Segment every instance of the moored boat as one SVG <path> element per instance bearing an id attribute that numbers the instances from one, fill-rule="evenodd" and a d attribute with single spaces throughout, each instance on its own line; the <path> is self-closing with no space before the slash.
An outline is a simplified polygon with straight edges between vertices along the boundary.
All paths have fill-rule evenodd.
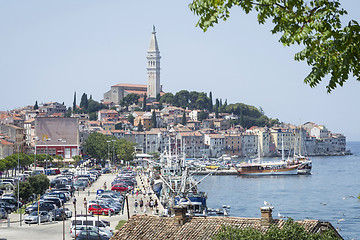
<path id="1" fill-rule="evenodd" d="M 247 163 L 242 163 L 238 166 L 240 167 L 235 167 L 237 171 L 240 175 L 250 175 L 254 176 L 273 175 L 294 175 L 298 174 L 298 165 L 290 165 L 283 161 L 278 161 L 276 162 L 269 162 Z"/>

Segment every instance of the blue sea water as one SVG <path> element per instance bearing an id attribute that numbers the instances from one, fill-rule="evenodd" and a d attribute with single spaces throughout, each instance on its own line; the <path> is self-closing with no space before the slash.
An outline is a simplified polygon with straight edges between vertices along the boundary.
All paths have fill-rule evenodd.
<path id="1" fill-rule="evenodd" d="M 208 207 L 213 208 L 220 208 L 223 204 L 231 206 L 231 216 L 240 217 L 260 217 L 260 207 L 264 205 L 264 201 L 271 202 L 274 208 L 272 217 L 277 218 L 278 213 L 292 218 L 296 220 L 310 219 L 314 219 L 331 222 L 333 226 L 337 229 L 344 239 L 360 239 L 360 200 L 357 198 L 360 193 L 360 142 L 348 142 L 347 147 L 354 155 L 341 156 L 312 157 L 313 167 L 311 175 L 277 176 L 247 177 L 241 176 L 210 176 L 203 181 L 199 186 L 200 190 L 206 192 L 208 196 L 207 203 Z M 345 220 L 338 222 L 341 218 Z"/>

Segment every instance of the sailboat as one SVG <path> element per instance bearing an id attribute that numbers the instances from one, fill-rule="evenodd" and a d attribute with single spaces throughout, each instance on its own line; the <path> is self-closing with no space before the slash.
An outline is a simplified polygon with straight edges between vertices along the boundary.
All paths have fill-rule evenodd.
<path id="1" fill-rule="evenodd" d="M 302 142 L 301 125 L 299 131 L 299 136 L 298 153 L 296 153 L 296 145 L 294 142 L 294 153 L 293 158 L 288 160 L 289 163 L 298 165 L 298 174 L 310 174 L 311 172 L 312 166 L 312 162 L 309 158 L 309 157 L 302 155 L 302 147 L 301 149 Z"/>
<path id="2" fill-rule="evenodd" d="M 260 149 L 260 142 L 258 139 L 258 157 L 255 159 L 251 161 L 240 163 L 239 167 L 238 168 L 235 164 L 234 166 L 238 173 L 238 174 L 243 175 L 257 176 L 272 175 L 296 175 L 298 170 L 298 165 L 289 164 L 288 162 L 283 160 L 279 161 L 270 161 L 262 162 L 261 160 Z"/>

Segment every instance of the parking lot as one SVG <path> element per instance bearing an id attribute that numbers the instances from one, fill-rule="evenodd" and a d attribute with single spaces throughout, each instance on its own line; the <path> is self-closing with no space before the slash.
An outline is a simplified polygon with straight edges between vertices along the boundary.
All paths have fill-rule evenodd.
<path id="1" fill-rule="evenodd" d="M 68 240 L 73 239 L 70 235 L 70 219 L 65 220 L 63 225 L 62 221 L 47 222 L 39 224 L 25 224 L 22 220 L 22 226 L 20 226 L 19 219 L 20 218 L 19 214 L 13 213 L 10 216 L 10 227 L 8 227 L 7 220 L 0 221 L 0 238 L 4 238 L 10 240 L 21 240 L 28 239 L 41 240 L 64 239 Z M 94 182 L 92 186 L 85 189 L 85 191 L 76 191 L 75 194 L 77 200 L 76 203 L 77 214 L 85 214 L 86 211 L 83 202 L 85 196 L 88 201 L 95 199 L 97 190 L 103 188 L 106 181 L 107 189 L 111 188 L 111 182 L 115 179 L 116 175 L 115 173 L 111 173 L 107 174 L 103 174 Z M 135 211 L 134 204 L 136 198 L 138 202 L 141 198 L 145 202 L 151 199 L 157 199 L 156 195 L 147 193 L 146 195 L 142 194 L 128 194 L 129 210 L 129 215 L 131 216 L 135 214 L 157 214 L 154 210 L 147 209 L 144 213 L 143 209 Z M 99 216 L 99 218 L 110 222 L 110 227 L 114 230 L 120 220 L 127 220 L 128 216 L 126 205 L 123 212 L 123 213 L 111 216 Z M 139 189 L 148 191 L 149 187 L 146 175 L 138 175 L 136 178 Z M 66 203 L 64 207 L 70 209 L 75 215 L 74 207 L 71 200 Z M 163 211 L 163 207 L 159 204 L 158 211 L 160 215 Z M 48 177 L 52 180 L 55 176 Z M 24 219 L 24 215 L 22 215 L 22 219 Z"/>
<path id="2" fill-rule="evenodd" d="M 10 216 L 10 227 L 8 227 L 7 220 L 2 220 L 0 223 L 0 238 L 5 238 L 11 240 L 24 240 L 24 235 L 28 239 L 45 240 L 54 239 L 63 239 L 63 222 L 59 221 L 42 223 L 40 225 L 34 224 L 29 225 L 22 222 L 22 226 L 20 226 L 19 219 L 20 218 L 19 214 L 13 213 Z M 92 186 L 87 188 L 83 191 L 75 192 L 76 200 L 77 198 L 76 204 L 77 214 L 85 214 L 86 211 L 84 207 L 83 202 L 85 196 L 87 200 L 96 199 L 96 190 L 103 188 L 105 181 L 109 189 L 111 181 L 117 176 L 114 174 L 102 174 L 98 179 L 98 180 L 94 182 Z M 119 220 L 127 220 L 127 212 L 124 212 L 124 215 L 120 214 L 113 216 L 100 216 L 99 218 L 110 222 L 110 227 L 114 230 Z M 72 239 L 69 234 L 70 226 L 70 219 L 64 220 L 65 239 Z M 74 207 L 72 201 L 68 201 L 65 205 L 65 208 L 69 208 L 75 215 Z M 24 215 L 22 215 L 22 219 L 24 219 Z M 50 179 L 55 177 L 51 176 Z"/>

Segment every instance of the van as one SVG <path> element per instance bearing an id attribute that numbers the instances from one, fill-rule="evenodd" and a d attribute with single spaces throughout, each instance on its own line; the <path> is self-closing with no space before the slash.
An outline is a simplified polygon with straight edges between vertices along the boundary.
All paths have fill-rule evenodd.
<path id="1" fill-rule="evenodd" d="M 78 216 L 77 214 L 76 219 L 76 223 L 75 221 L 75 217 L 72 217 L 70 226 L 70 230 L 76 226 L 92 226 L 99 227 L 100 230 L 108 232 L 113 233 L 113 230 L 103 221 L 99 219 L 99 221 L 98 222 L 98 217 L 95 217 L 91 215 L 85 216 L 84 215 Z"/>

